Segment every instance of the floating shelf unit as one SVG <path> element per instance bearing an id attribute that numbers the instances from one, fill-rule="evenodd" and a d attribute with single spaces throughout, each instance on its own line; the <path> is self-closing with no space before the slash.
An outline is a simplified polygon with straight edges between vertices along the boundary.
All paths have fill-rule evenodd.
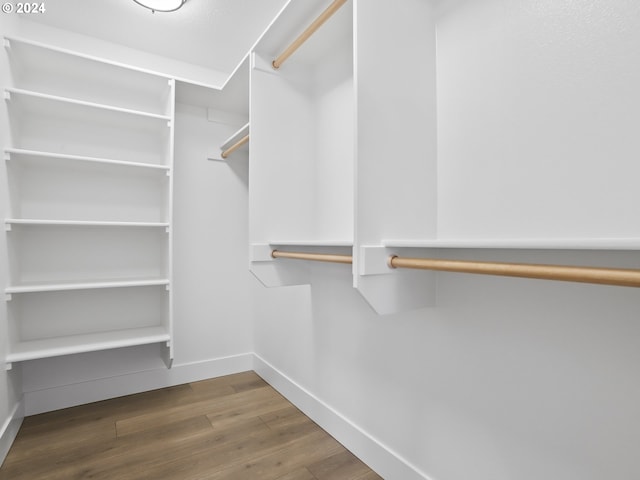
<path id="1" fill-rule="evenodd" d="M 567 250 L 640 250 L 640 238 L 518 238 L 470 239 L 444 239 L 422 240 L 392 239 L 382 239 L 381 244 L 385 247 L 408 248 L 443 249 L 494 249 Z"/>
<path id="2" fill-rule="evenodd" d="M 10 120 L 10 143 L 4 151 L 9 191 L 9 212 L 5 222 L 9 252 L 9 284 L 5 290 L 7 298 L 9 342 L 7 363 L 153 343 L 166 344 L 162 357 L 169 366 L 173 357 L 173 328 L 171 279 L 173 139 L 175 103 L 175 80 L 29 40 L 4 37 L 11 73 L 11 84 L 3 87 Z"/>

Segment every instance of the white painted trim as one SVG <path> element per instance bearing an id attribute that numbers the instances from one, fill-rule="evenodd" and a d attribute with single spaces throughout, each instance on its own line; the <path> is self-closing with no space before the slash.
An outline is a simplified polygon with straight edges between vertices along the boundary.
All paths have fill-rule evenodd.
<path id="1" fill-rule="evenodd" d="M 6 419 L 0 430 L 0 466 L 3 463 L 15 439 L 24 418 L 24 401 L 18 401 Z"/>
<path id="2" fill-rule="evenodd" d="M 161 368 L 83 382 L 74 384 L 64 385 L 24 393 L 24 412 L 27 416 L 113 398 L 176 385 L 247 371 L 253 369 L 253 353 L 248 353 L 191 363 L 174 365 L 171 369 Z"/>
<path id="3" fill-rule="evenodd" d="M 389 479 L 418 480 L 436 480 L 428 476 L 398 454 L 355 424 L 349 419 L 267 362 L 258 355 L 254 353 L 254 371 L 268 383 L 359 458 L 384 478 Z"/>

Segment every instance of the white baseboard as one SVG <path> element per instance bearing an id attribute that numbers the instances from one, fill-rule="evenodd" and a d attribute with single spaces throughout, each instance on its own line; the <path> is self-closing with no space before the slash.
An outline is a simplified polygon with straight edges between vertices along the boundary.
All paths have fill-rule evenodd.
<path id="1" fill-rule="evenodd" d="M 64 385 L 24 393 L 24 412 L 27 416 L 74 406 L 176 385 L 237 373 L 253 369 L 253 353 L 247 353 L 194 363 L 174 365 L 171 369 L 161 368 L 83 382 L 74 384 Z"/>
<path id="2" fill-rule="evenodd" d="M 348 449 L 385 479 L 394 480 L 398 479 L 407 480 L 433 480 L 389 448 L 377 440 L 303 387 L 298 384 L 254 353 L 254 370 L 268 383 Z"/>
<path id="3" fill-rule="evenodd" d="M 3 463 L 16 436 L 24 418 L 24 405 L 23 401 L 19 401 L 14 407 L 6 420 L 0 430 L 0 466 Z"/>

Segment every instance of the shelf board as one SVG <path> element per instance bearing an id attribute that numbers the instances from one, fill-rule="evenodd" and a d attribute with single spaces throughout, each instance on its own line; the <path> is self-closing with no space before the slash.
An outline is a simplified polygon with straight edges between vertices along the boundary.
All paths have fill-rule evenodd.
<path id="1" fill-rule="evenodd" d="M 166 342 L 170 340 L 170 335 L 165 327 L 148 327 L 144 328 L 130 329 L 91 334 L 80 335 L 22 342 L 10 347 L 6 360 L 7 363 L 17 362 L 66 355 L 134 346 Z"/>
<path id="2" fill-rule="evenodd" d="M 474 239 L 432 239 L 424 240 L 390 239 L 381 240 L 382 245 L 386 247 L 409 248 L 456 248 L 479 249 L 545 249 L 568 250 L 640 250 L 640 238 L 629 237 L 625 238 L 604 238 L 521 238 L 503 239 L 496 238 Z"/>
<path id="3" fill-rule="evenodd" d="M 121 69 L 134 71 L 153 76 L 164 78 L 168 80 L 172 77 L 154 71 L 123 63 L 106 59 L 92 55 L 85 54 L 77 51 L 50 45 L 40 42 L 15 36 L 5 35 L 4 38 L 6 46 L 6 41 L 11 42 L 19 43 L 28 46 L 35 47 L 67 55 L 81 59 L 89 60 L 91 62 L 95 62 L 116 67 Z"/>
<path id="4" fill-rule="evenodd" d="M 35 101 L 55 102 L 60 104 L 64 104 L 100 110 L 151 119 L 167 121 L 171 120 L 170 116 L 129 109 L 91 102 L 79 100 L 53 95 L 40 93 L 23 89 L 13 88 L 5 88 L 5 98 L 9 99 L 14 96 Z"/>
<path id="5" fill-rule="evenodd" d="M 170 171 L 170 166 L 145 163 L 124 161 L 118 160 L 94 157 L 65 154 L 13 148 L 5 148 L 6 160 L 12 160 L 15 155 L 16 158 L 25 157 L 33 157 L 48 158 L 60 160 L 65 160 L 96 163 L 148 169 Z"/>
<path id="6" fill-rule="evenodd" d="M 274 246 L 296 246 L 329 247 L 353 247 L 353 240 L 332 239 L 330 240 L 273 240 L 268 242 L 269 245 Z"/>
<path id="7" fill-rule="evenodd" d="M 133 287 L 156 286 L 169 285 L 169 279 L 163 278 L 158 279 L 117 280 L 109 281 L 84 282 L 66 283 L 35 283 L 20 285 L 10 286 L 5 289 L 5 294 L 35 293 L 44 292 L 78 290 L 115 288 L 128 288 Z"/>
<path id="8" fill-rule="evenodd" d="M 116 227 L 136 227 L 167 228 L 171 225 L 166 222 L 129 222 L 107 221 L 87 221 L 65 220 L 31 219 L 20 219 L 10 218 L 5 220 L 5 225 L 48 226 L 93 226 Z"/>
<path id="9" fill-rule="evenodd" d="M 223 151 L 230 147 L 242 138 L 249 134 L 249 129 L 250 125 L 248 122 L 232 135 L 220 146 L 220 150 Z"/>

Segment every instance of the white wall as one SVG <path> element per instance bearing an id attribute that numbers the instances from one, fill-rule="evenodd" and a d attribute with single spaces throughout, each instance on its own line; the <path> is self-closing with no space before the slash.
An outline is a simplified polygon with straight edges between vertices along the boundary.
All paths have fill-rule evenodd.
<path id="1" fill-rule="evenodd" d="M 445 274 L 438 274 L 438 307 L 398 315 L 377 316 L 351 286 L 350 270 L 344 266 L 315 266 L 313 286 L 267 289 L 254 281 L 256 354 L 434 480 L 504 480 L 636 478 L 640 475 L 640 462 L 636 454 L 640 445 L 639 322 L 640 297 L 635 289 Z M 585 261 L 582 254 L 568 260 Z M 364 458 L 375 466 L 376 458 Z"/>
<path id="2" fill-rule="evenodd" d="M 560 237 L 639 236 L 638 207 L 640 192 L 635 181 L 640 174 L 640 141 L 636 131 L 640 120 L 640 98 L 637 87 L 640 82 L 640 3 L 632 0 L 593 1 L 581 0 L 534 1 L 456 0 L 439 2 L 437 23 L 438 153 L 438 228 L 440 237 L 523 237 L 556 236 Z"/>

